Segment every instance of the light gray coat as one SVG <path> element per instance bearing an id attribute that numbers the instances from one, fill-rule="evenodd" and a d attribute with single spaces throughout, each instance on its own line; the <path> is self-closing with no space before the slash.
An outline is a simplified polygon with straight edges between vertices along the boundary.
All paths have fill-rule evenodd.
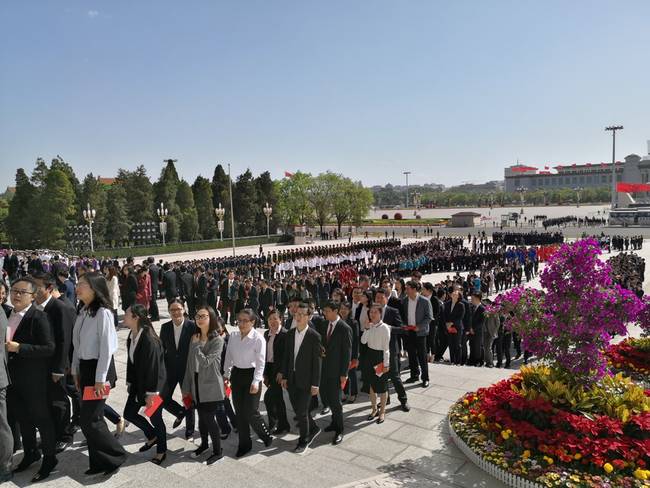
<path id="1" fill-rule="evenodd" d="M 5 388 L 10 384 L 9 377 L 7 367 L 7 356 L 4 344 L 5 344 L 8 324 L 8 320 L 5 313 L 4 309 L 0 307 L 0 378 L 0 389 Z"/>
<path id="2" fill-rule="evenodd" d="M 221 337 L 217 336 L 207 341 L 205 345 L 201 346 L 200 342 L 191 342 L 189 350 L 184 378 L 182 385 L 182 390 L 183 394 L 191 394 L 193 401 L 200 399 L 201 403 L 208 402 L 222 401 L 225 397 L 225 391 L 223 378 L 221 372 L 221 364 L 224 341 Z M 198 397 L 194 379 L 197 361 L 199 366 L 198 375 Z"/>
<path id="3" fill-rule="evenodd" d="M 4 475 L 10 471 L 13 451 L 13 436 L 8 423 L 6 404 L 6 396 L 7 390 L 10 380 L 7 369 L 7 357 L 5 347 L 6 334 L 8 323 L 4 310 L 0 306 L 0 475 Z"/>

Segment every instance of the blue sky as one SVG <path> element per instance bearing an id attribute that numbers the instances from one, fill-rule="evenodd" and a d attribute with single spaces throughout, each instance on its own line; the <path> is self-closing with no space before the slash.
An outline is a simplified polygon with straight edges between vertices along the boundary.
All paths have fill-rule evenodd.
<path id="1" fill-rule="evenodd" d="M 618 160 L 632 152 L 646 155 L 650 124 L 650 0 L 634 0 L 392 1 L 242 1 L 4 0 L 0 7 L 0 188 L 13 183 L 16 167 L 31 169 L 38 155 L 48 160 L 60 153 L 82 177 L 87 172 L 112 177 L 118 169 L 144 164 L 153 178 L 158 178 L 164 158 L 176 158 L 180 174 L 191 182 L 199 174 L 211 177 L 216 162 L 231 162 L 235 175 L 250 167 L 254 174 L 269 169 L 275 178 L 285 171 L 337 171 L 368 184 L 403 183 L 402 171 L 411 170 L 411 182 L 477 182 L 503 178 L 503 167 L 519 159 L 530 164 L 610 161 L 611 139 L 602 128 L 614 122 L 626 126 L 617 139 Z"/>

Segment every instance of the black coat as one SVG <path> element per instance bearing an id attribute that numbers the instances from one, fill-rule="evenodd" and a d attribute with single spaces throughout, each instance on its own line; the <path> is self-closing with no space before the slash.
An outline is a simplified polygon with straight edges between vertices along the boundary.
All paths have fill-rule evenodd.
<path id="1" fill-rule="evenodd" d="M 70 352 L 72 344 L 72 333 L 76 317 L 76 310 L 74 306 L 68 302 L 51 297 L 44 311 L 48 318 L 52 331 L 53 337 L 55 344 L 55 350 L 50 362 L 50 373 L 65 374 L 70 367 Z"/>
<path id="2" fill-rule="evenodd" d="M 155 264 L 151 264 L 149 267 L 149 271 L 151 282 L 151 288 L 154 299 L 157 298 L 157 295 L 159 287 L 159 283 L 161 279 L 161 268 Z"/>
<path id="3" fill-rule="evenodd" d="M 321 338 L 322 347 L 324 348 L 325 356 L 322 361 L 322 377 L 327 378 L 336 378 L 348 376 L 347 375 L 351 358 L 352 344 L 352 330 L 348 324 L 342 320 L 338 320 L 328 341 L 327 334 L 330 322 L 325 319 L 318 321 L 316 326 Z"/>
<path id="4" fill-rule="evenodd" d="M 308 390 L 313 386 L 320 386 L 321 370 L 321 345 L 320 334 L 310 327 L 307 327 L 304 338 L 295 361 L 295 373 L 294 370 L 294 352 L 296 328 L 292 329 L 287 333 L 287 337 L 282 372 L 284 378 L 288 380 L 291 385 L 304 390 Z"/>
<path id="5" fill-rule="evenodd" d="M 275 295 L 270 287 L 266 287 L 264 290 L 260 289 L 259 299 L 260 305 L 260 309 L 266 311 L 275 306 Z"/>
<path id="6" fill-rule="evenodd" d="M 273 342 L 273 363 L 266 363 L 264 373 L 271 382 L 275 381 L 275 376 L 282 371 L 287 337 L 287 330 L 283 328 L 280 328 Z M 270 337 L 270 330 L 265 330 L 264 335 L 267 345 Z"/>
<path id="7" fill-rule="evenodd" d="M 161 342 L 155 338 L 148 335 L 142 332 L 135 349 L 133 363 L 128 353 L 132 339 L 130 335 L 126 342 L 127 354 L 127 367 L 126 380 L 129 385 L 128 390 L 130 394 L 134 394 L 139 404 L 143 406 L 146 402 L 147 393 L 162 392 L 166 383 L 166 379 L 163 348 Z"/>
<path id="8" fill-rule="evenodd" d="M 359 359 L 359 355 L 360 339 L 361 335 L 360 326 L 359 322 L 355 320 L 351 317 L 344 320 L 350 327 L 352 331 L 352 344 L 351 359 L 355 360 Z"/>
<path id="9" fill-rule="evenodd" d="M 186 272 L 180 275 L 182 295 L 186 302 L 194 301 L 194 279 L 192 274 Z"/>
<path id="10" fill-rule="evenodd" d="M 485 320 L 485 307 L 481 304 L 473 309 L 471 316 L 470 326 L 472 330 L 475 334 L 483 331 Z"/>
<path id="11" fill-rule="evenodd" d="M 41 399 L 45 398 L 47 383 L 50 373 L 50 362 L 56 348 L 51 328 L 46 314 L 32 305 L 23 318 L 13 335 L 13 341 L 20 344 L 19 351 L 15 353 L 8 353 L 8 370 L 12 383 L 12 387 L 18 388 L 31 397 Z"/>
<path id="12" fill-rule="evenodd" d="M 165 296 L 168 300 L 178 296 L 177 277 L 175 271 L 169 270 L 164 272 L 163 277 L 163 289 Z"/>
<path id="13" fill-rule="evenodd" d="M 182 382 L 184 378 L 190 344 L 192 337 L 197 331 L 197 325 L 191 320 L 185 318 L 182 329 L 177 349 L 174 337 L 174 326 L 172 321 L 161 324 L 160 337 L 163 348 L 164 359 L 167 381 L 170 385 L 175 382 Z"/>
<path id="14" fill-rule="evenodd" d="M 400 348 L 399 343 L 399 337 L 403 335 L 403 331 L 401 328 L 403 324 L 401 315 L 398 309 L 387 305 L 385 308 L 384 316 L 382 321 L 390 327 L 390 353 L 394 356 L 399 353 Z"/>
<path id="15" fill-rule="evenodd" d="M 13 278 L 18 270 L 19 264 L 18 258 L 14 253 L 10 256 L 5 256 L 3 263 L 3 268 L 6 272 L 8 276 Z"/>
<path id="16" fill-rule="evenodd" d="M 445 324 L 450 322 L 453 323 L 455 328 L 460 332 L 463 327 L 463 320 L 465 313 L 465 308 L 464 304 L 459 300 L 454 307 L 453 312 L 451 309 L 452 300 L 447 300 L 444 305 L 444 311 L 443 315 Z"/>

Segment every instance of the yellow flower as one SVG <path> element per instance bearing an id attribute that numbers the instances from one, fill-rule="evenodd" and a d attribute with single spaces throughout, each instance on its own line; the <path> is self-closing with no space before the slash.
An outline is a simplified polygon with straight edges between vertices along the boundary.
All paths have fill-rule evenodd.
<path id="1" fill-rule="evenodd" d="M 465 406 L 469 405 L 469 402 L 466 398 L 464 401 L 463 399 L 463 403 Z"/>
<path id="2" fill-rule="evenodd" d="M 609 474 L 610 473 L 612 472 L 614 468 L 613 467 L 610 463 L 605 463 L 603 466 L 604 471 Z"/>
<path id="3" fill-rule="evenodd" d="M 501 432 L 501 435 L 504 440 L 508 440 L 510 436 L 510 433 L 506 430 Z"/>
<path id="4" fill-rule="evenodd" d="M 530 451 L 531 450 L 525 450 L 522 455 L 523 458 L 525 459 L 529 458 L 531 454 Z"/>
<path id="5" fill-rule="evenodd" d="M 636 478 L 640 480 L 645 480 L 650 479 L 650 470 L 642 470 L 641 468 L 637 468 L 633 473 Z"/>
<path id="6" fill-rule="evenodd" d="M 574 455 L 574 459 L 576 460 L 580 460 L 582 457 L 583 456 L 579 453 L 577 453 Z"/>
<path id="7" fill-rule="evenodd" d="M 552 465 L 554 461 L 553 458 L 546 456 L 543 457 L 543 459 L 548 463 L 546 464 Z"/>

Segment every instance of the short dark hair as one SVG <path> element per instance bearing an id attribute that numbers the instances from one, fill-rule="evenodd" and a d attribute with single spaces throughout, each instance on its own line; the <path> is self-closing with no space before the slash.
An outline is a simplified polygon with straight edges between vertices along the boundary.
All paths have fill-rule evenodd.
<path id="1" fill-rule="evenodd" d="M 470 294 L 472 295 L 470 296 L 478 298 L 478 300 L 481 300 L 482 298 L 482 293 L 479 291 L 477 291 Z"/>
<path id="2" fill-rule="evenodd" d="M 323 306 L 323 308 L 329 308 L 330 310 L 338 312 L 340 308 L 340 304 L 336 302 L 332 301 L 327 301 Z"/>
<path id="3" fill-rule="evenodd" d="M 31 276 L 24 276 L 16 279 L 12 284 L 12 286 L 16 284 L 17 283 L 23 282 L 28 283 L 31 287 L 32 293 L 35 293 L 36 291 L 37 286 L 34 280 Z"/>
<path id="4" fill-rule="evenodd" d="M 46 287 L 47 287 L 56 285 L 56 281 L 52 274 L 43 272 L 39 272 L 32 275 L 32 276 L 34 280 L 44 281 L 43 282 Z"/>
<path id="5" fill-rule="evenodd" d="M 421 285 L 417 282 L 413 280 L 410 280 L 406 282 L 405 286 L 416 290 L 419 291 L 421 287 Z"/>

